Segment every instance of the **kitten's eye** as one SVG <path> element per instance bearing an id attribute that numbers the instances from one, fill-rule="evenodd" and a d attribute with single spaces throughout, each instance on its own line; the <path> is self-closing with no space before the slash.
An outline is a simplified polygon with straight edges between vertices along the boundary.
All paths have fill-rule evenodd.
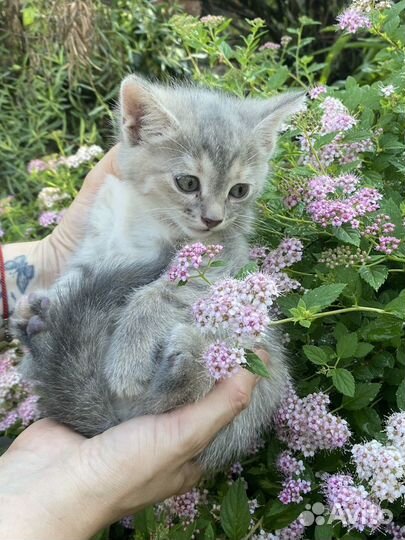
<path id="1" fill-rule="evenodd" d="M 200 187 L 200 183 L 199 179 L 195 176 L 189 175 L 183 174 L 185 175 L 176 175 L 174 178 L 176 184 L 180 191 L 187 193 L 191 193 L 199 191 Z"/>
<path id="2" fill-rule="evenodd" d="M 237 199 L 241 199 L 245 197 L 249 192 L 249 188 L 250 188 L 249 184 L 244 184 L 240 183 L 233 186 L 229 192 L 230 196 Z"/>

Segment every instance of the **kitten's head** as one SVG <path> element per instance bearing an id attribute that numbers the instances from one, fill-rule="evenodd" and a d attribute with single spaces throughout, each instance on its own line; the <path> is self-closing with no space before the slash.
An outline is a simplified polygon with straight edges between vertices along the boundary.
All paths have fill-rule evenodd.
<path id="1" fill-rule="evenodd" d="M 122 144 L 121 161 L 120 165 L 126 179 L 134 183 L 140 193 L 147 194 L 157 218 L 190 239 L 203 239 L 209 237 L 210 233 L 232 228 L 246 231 L 250 229 L 252 205 L 263 190 L 268 172 L 268 161 L 274 150 L 278 131 L 287 117 L 302 108 L 304 97 L 303 93 L 285 93 L 267 100 L 241 99 L 226 94 L 191 86 L 164 86 L 150 83 L 136 76 L 129 76 L 122 82 L 120 100 L 120 128 Z"/>

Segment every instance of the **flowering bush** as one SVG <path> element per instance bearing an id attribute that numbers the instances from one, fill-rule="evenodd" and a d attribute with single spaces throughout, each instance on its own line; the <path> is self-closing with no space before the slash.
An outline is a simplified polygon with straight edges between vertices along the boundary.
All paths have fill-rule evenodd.
<path id="1" fill-rule="evenodd" d="M 288 86 L 309 89 L 308 107 L 284 127 L 273 165 L 272 180 L 258 206 L 258 224 L 250 271 L 266 278 L 251 278 L 250 289 L 242 290 L 246 281 L 217 283 L 210 297 L 194 307 L 197 324 L 216 329 L 221 323 L 220 307 L 226 295 L 236 319 L 259 332 L 268 324 L 282 328 L 295 382 L 275 416 L 275 426 L 265 441 L 257 441 L 246 460 L 205 483 L 199 488 L 125 520 L 128 532 L 112 528 L 109 538 L 173 538 L 285 540 L 301 539 L 330 540 L 397 539 L 405 537 L 405 345 L 403 329 L 405 317 L 404 265 L 405 261 L 405 142 L 405 80 L 402 73 L 405 60 L 405 1 L 354 0 L 343 13 L 336 13 L 336 41 L 330 46 L 325 62 L 318 61 L 313 38 L 305 34 L 318 23 L 302 15 L 298 28 L 288 28 L 279 43 L 266 41 L 264 23 L 259 19 L 249 21 L 250 32 L 236 43 L 230 21 L 218 16 L 199 19 L 186 15 L 175 15 L 169 24 L 194 80 L 236 94 L 266 97 Z M 57 223 L 84 175 L 85 164 L 52 156 L 30 163 L 28 178 L 38 199 L 27 210 L 18 199 L 10 197 L 0 200 L 0 218 L 5 240 L 42 235 Z M 194 250 L 187 246 L 170 274 L 172 280 L 185 281 L 204 271 L 221 254 L 218 245 Z M 213 376 L 225 376 L 244 360 L 240 342 L 231 343 L 221 337 L 206 354 Z M 13 377 L 14 362 L 6 361 L 2 374 L 2 422 L 30 396 Z M 345 79 L 328 84 L 337 58 L 348 50 L 361 51 L 363 63 Z M 36 415 L 32 406 L 30 413 L 16 412 L 14 427 L 6 433 L 14 434 Z M 257 286 L 267 308 L 245 312 L 256 305 L 248 297 Z M 261 287 L 263 279 L 278 291 Z"/>

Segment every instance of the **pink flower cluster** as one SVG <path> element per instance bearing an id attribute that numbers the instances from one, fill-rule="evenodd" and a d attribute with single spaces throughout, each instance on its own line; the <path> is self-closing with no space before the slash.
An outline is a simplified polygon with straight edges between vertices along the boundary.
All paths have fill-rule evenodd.
<path id="1" fill-rule="evenodd" d="M 211 287 L 209 297 L 201 299 L 194 304 L 193 309 L 194 318 L 199 327 L 213 333 L 224 333 L 231 334 L 238 342 L 245 338 L 257 338 L 265 329 L 269 322 L 268 308 L 272 305 L 273 301 L 279 294 L 277 286 L 273 278 L 263 273 L 255 273 L 248 276 L 243 280 L 229 279 L 221 280 Z"/>
<path id="2" fill-rule="evenodd" d="M 368 481 L 371 492 L 375 497 L 381 501 L 385 500 L 392 502 L 401 497 L 405 494 L 405 460 L 396 446 L 386 446 L 375 440 L 366 443 L 354 445 L 351 451 L 356 468 L 357 475 L 359 479 Z"/>
<path id="3" fill-rule="evenodd" d="M 304 480 L 299 477 L 304 471 L 304 466 L 302 460 L 296 459 L 290 452 L 286 451 L 279 455 L 276 465 L 278 469 L 286 478 L 282 484 L 282 489 L 278 496 L 279 499 L 283 504 L 298 503 L 303 500 L 302 494 L 309 493 L 311 490 L 311 482 Z"/>
<path id="4" fill-rule="evenodd" d="M 243 348 L 230 347 L 225 343 L 217 341 L 208 348 L 203 357 L 205 363 L 211 376 L 216 380 L 222 380 L 234 374 L 238 371 L 240 366 L 246 363 L 245 352 Z"/>
<path id="5" fill-rule="evenodd" d="M 357 122 L 355 118 L 351 116 L 348 110 L 339 99 L 328 97 L 321 103 L 321 106 L 323 113 L 321 120 L 321 130 L 323 134 L 346 131 L 355 126 Z"/>
<path id="6" fill-rule="evenodd" d="M 291 478 L 295 476 L 299 476 L 305 469 L 304 465 L 302 460 L 296 459 L 289 451 L 284 451 L 278 456 L 276 464 L 277 468 L 281 473 L 284 477 Z"/>
<path id="7" fill-rule="evenodd" d="M 366 529 L 374 530 L 381 526 L 384 520 L 384 515 L 380 506 L 373 501 L 363 486 L 356 486 L 352 477 L 348 475 L 336 474 L 327 477 L 324 482 L 323 487 L 330 513 L 333 520 L 341 521 L 344 526 L 357 529 L 360 532 Z"/>
<path id="8" fill-rule="evenodd" d="M 349 33 L 355 33 L 361 29 L 369 29 L 371 26 L 371 21 L 369 17 L 360 11 L 356 9 L 352 8 L 348 8 L 337 17 L 338 24 L 341 30 L 345 30 Z"/>
<path id="9" fill-rule="evenodd" d="M 195 488 L 184 494 L 173 497 L 165 501 L 165 505 L 167 508 L 171 517 L 178 517 L 182 523 L 187 526 L 195 521 L 198 515 L 198 504 L 200 503 L 201 495 L 199 491 Z"/>
<path id="10" fill-rule="evenodd" d="M 331 225 L 335 227 L 339 227 L 344 224 L 348 224 L 353 228 L 358 229 L 360 224 L 359 218 L 377 210 L 382 196 L 380 192 L 373 188 L 361 188 L 355 191 L 359 180 L 355 175 L 348 174 L 333 178 L 328 176 L 316 177 L 309 182 L 307 191 L 304 195 L 304 200 L 306 203 L 306 210 L 314 222 L 320 224 L 323 228 Z M 347 194 L 352 194 L 348 197 L 343 196 Z"/>
<path id="11" fill-rule="evenodd" d="M 282 490 L 278 496 L 279 500 L 285 505 L 293 503 L 300 503 L 303 499 L 302 494 L 310 493 L 311 489 L 311 482 L 305 480 L 292 478 L 284 481 L 282 485 Z"/>
<path id="12" fill-rule="evenodd" d="M 260 52 L 261 51 L 266 50 L 277 50 L 281 48 L 281 45 L 277 43 L 273 42 L 265 42 L 264 44 L 259 47 Z"/>
<path id="13" fill-rule="evenodd" d="M 405 411 L 401 411 L 393 414 L 388 418 L 386 424 L 385 428 L 385 432 L 389 441 L 393 445 L 401 452 L 404 459 L 405 459 Z"/>
<path id="14" fill-rule="evenodd" d="M 32 174 L 47 170 L 55 171 L 58 167 L 63 166 L 70 168 L 77 168 L 81 165 L 90 161 L 102 155 L 103 151 L 99 146 L 95 145 L 80 147 L 76 153 L 70 156 L 66 157 L 63 156 L 57 159 L 36 159 L 32 160 L 28 163 L 27 170 L 29 174 Z"/>
<path id="15" fill-rule="evenodd" d="M 5 431 L 11 427 L 19 421 L 24 427 L 28 425 L 39 417 L 39 413 L 37 405 L 38 397 L 31 394 L 31 388 L 29 384 L 23 381 L 20 373 L 17 368 L 17 358 L 14 352 L 10 350 L 0 354 L 0 431 Z"/>
<path id="16" fill-rule="evenodd" d="M 309 91 L 309 95 L 312 100 L 314 100 L 318 98 L 323 94 L 327 92 L 327 88 L 326 87 L 322 85 L 319 85 L 314 87 Z"/>
<path id="17" fill-rule="evenodd" d="M 39 224 L 43 227 L 47 228 L 60 223 L 64 215 L 60 212 L 50 211 L 46 211 L 42 213 L 41 213 L 38 219 Z"/>
<path id="18" fill-rule="evenodd" d="M 174 281 L 178 280 L 181 282 L 185 282 L 192 277 L 189 270 L 194 269 L 198 270 L 201 266 L 209 264 L 210 261 L 220 254 L 224 247 L 220 245 L 210 245 L 206 246 L 199 242 L 189 245 L 184 246 L 176 255 L 176 263 L 169 269 L 169 280 Z M 207 259 L 204 261 L 204 256 Z"/>
<path id="19" fill-rule="evenodd" d="M 292 279 L 285 273 L 280 270 L 286 268 L 301 260 L 303 253 L 303 245 L 298 239 L 292 238 L 287 238 L 281 242 L 277 248 L 273 250 L 269 250 L 263 247 L 257 246 L 251 249 L 250 258 L 262 265 L 262 271 L 269 274 L 274 280 L 280 293 L 283 294 L 300 288 L 301 284 L 297 281 Z"/>
<path id="20" fill-rule="evenodd" d="M 372 237 L 377 238 L 378 244 L 375 248 L 375 250 L 388 255 L 392 254 L 396 250 L 397 250 L 401 242 L 399 238 L 392 236 L 386 236 L 395 231 L 395 225 L 390 221 L 391 217 L 385 214 L 381 214 L 377 216 L 372 224 L 365 227 L 361 234 L 366 237 Z"/>
<path id="21" fill-rule="evenodd" d="M 303 539 L 305 526 L 299 518 L 288 526 L 280 530 L 277 530 L 275 534 L 265 532 L 264 530 L 260 530 L 259 534 L 252 536 L 252 540 L 299 540 Z"/>
<path id="22" fill-rule="evenodd" d="M 70 198 L 69 194 L 64 192 L 58 187 L 43 187 L 38 195 L 37 199 L 39 203 L 43 208 L 48 209 L 54 208 L 57 205 L 64 202 Z"/>
<path id="23" fill-rule="evenodd" d="M 306 456 L 312 456 L 318 451 L 324 449 L 334 449 L 343 447 L 347 442 L 350 436 L 350 431 L 346 421 L 328 411 L 329 397 L 322 393 L 314 393 L 300 399 L 290 384 L 284 399 L 275 416 L 275 426 L 277 435 L 291 450 L 300 451 Z"/>

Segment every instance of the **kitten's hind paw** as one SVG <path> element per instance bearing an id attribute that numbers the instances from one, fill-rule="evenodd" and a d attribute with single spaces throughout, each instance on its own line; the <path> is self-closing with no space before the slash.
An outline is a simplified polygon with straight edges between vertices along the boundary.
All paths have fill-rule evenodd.
<path id="1" fill-rule="evenodd" d="M 41 332 L 46 329 L 46 320 L 50 305 L 50 299 L 45 293 L 37 292 L 22 297 L 18 302 L 11 320 L 11 327 L 14 334 L 18 337 L 23 340 Z"/>

